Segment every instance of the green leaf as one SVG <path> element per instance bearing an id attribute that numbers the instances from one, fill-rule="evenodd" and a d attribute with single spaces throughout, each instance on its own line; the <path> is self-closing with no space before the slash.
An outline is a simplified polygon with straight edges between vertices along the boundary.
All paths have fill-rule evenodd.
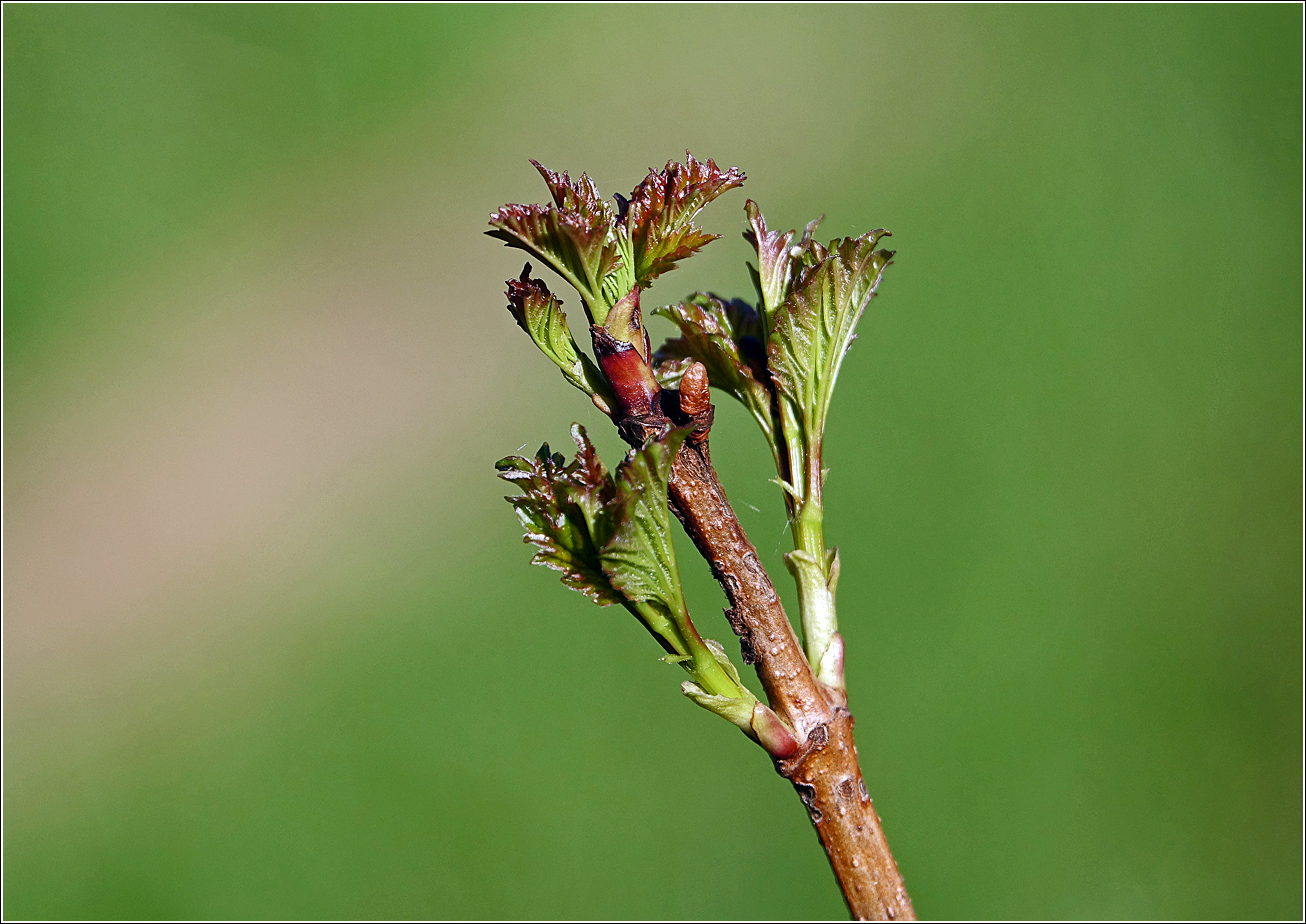
<path id="1" fill-rule="evenodd" d="M 689 431 L 683 427 L 630 452 L 612 477 L 607 471 L 583 427 L 577 424 L 571 430 L 579 452 L 571 463 L 544 445 L 532 460 L 513 456 L 496 463 L 499 476 L 518 485 L 523 493 L 506 499 L 514 506 L 526 530 L 525 540 L 542 549 L 531 561 L 562 572 L 562 582 L 601 604 L 625 603 L 634 605 L 632 611 L 681 653 L 686 653 L 685 637 L 693 634 L 678 575 L 667 503 L 667 485 L 674 456 Z M 659 628 L 662 619 L 649 619 L 645 603 L 671 619 L 676 625 Z"/>
<path id="2" fill-rule="evenodd" d="M 611 389 L 598 369 L 589 358 L 580 352 L 569 330 L 561 300 L 552 294 L 542 280 L 530 278 L 531 265 L 527 262 L 519 279 L 507 281 L 508 309 L 518 324 L 531 338 L 536 345 L 561 371 L 567 381 L 592 397 L 611 398 Z"/>
<path id="3" fill-rule="evenodd" d="M 825 216 L 821 216 L 808 223 L 798 245 L 792 244 L 796 231 L 768 231 L 764 217 L 757 205 L 750 199 L 744 204 L 751 230 L 743 232 L 743 237 L 754 247 L 758 258 L 758 267 L 750 267 L 768 333 L 773 325 L 774 316 L 789 295 L 793 273 L 814 262 L 813 247 L 813 235 Z"/>
<path id="4" fill-rule="evenodd" d="M 676 382 L 692 360 L 702 362 L 707 370 L 710 384 L 733 396 L 748 408 L 770 440 L 772 433 L 771 402 L 763 343 L 765 339 L 761 317 L 749 304 L 737 299 L 728 302 L 712 294 L 698 293 L 680 304 L 654 309 L 653 313 L 669 319 L 681 330 L 681 336 L 667 341 L 655 352 L 654 361 L 660 382 Z"/>
<path id="5" fill-rule="evenodd" d="M 688 428 L 680 428 L 631 451 L 619 467 L 616 476 L 616 497 L 613 506 L 615 529 L 601 551 L 601 564 L 612 586 L 630 600 L 651 603 L 664 610 L 683 626 L 688 624 L 688 613 L 680 583 L 672 538 L 670 513 L 667 504 L 667 486 L 675 454 L 688 433 Z"/>
<path id="6" fill-rule="evenodd" d="M 759 301 L 769 318 L 783 302 L 787 292 L 790 275 L 790 247 L 795 232 L 768 231 L 764 217 L 753 200 L 748 199 L 744 206 L 751 228 L 742 235 L 755 249 L 758 259 L 758 267 L 751 267 L 759 296 Z"/>
<path id="7" fill-rule="evenodd" d="M 634 255 L 633 246 L 628 233 L 625 228 L 618 224 L 614 226 L 615 244 L 618 255 L 617 265 L 602 279 L 601 292 L 605 305 L 614 306 L 621 300 L 637 289 L 634 271 Z M 596 319 L 596 323 L 606 323 L 607 318 Z"/>
<path id="8" fill-rule="evenodd" d="M 808 442 L 819 446 L 834 385 L 843 359 L 855 336 L 855 329 L 893 253 L 874 247 L 888 232 L 879 229 L 858 237 L 831 241 L 828 249 L 807 239 L 797 261 L 805 265 L 794 276 L 786 301 L 775 314 L 768 344 L 769 367 L 777 390 L 795 406 L 804 425 Z"/>
<path id="9" fill-rule="evenodd" d="M 620 224 L 631 242 L 634 260 L 634 275 L 637 286 L 646 287 L 657 277 L 720 236 L 708 233 L 692 223 L 698 212 L 722 193 L 743 184 L 746 176 L 734 166 L 723 173 L 711 159 L 701 162 L 686 151 L 686 164 L 671 161 L 660 171 L 650 170 L 648 176 L 633 190 L 629 200 L 619 200 L 621 207 Z"/>
<path id="10" fill-rule="evenodd" d="M 601 323 L 607 305 L 602 294 L 604 280 L 618 268 L 621 258 L 614 223 L 614 209 L 600 198 L 593 182 L 585 174 L 573 182 L 567 173 L 555 173 L 532 161 L 544 178 L 554 201 L 546 205 L 507 204 L 491 214 L 490 223 L 494 229 L 485 233 L 542 259 L 573 286 L 584 300 L 591 322 Z"/>
<path id="11" fill-rule="evenodd" d="M 522 494 L 509 498 L 526 529 L 526 541 L 541 547 L 532 562 L 562 571 L 562 582 L 603 605 L 621 603 L 663 644 L 666 662 L 680 665 L 692 678 L 684 690 L 701 705 L 724 716 L 761 741 L 752 725 L 757 704 L 720 644 L 700 637 L 689 616 L 677 570 L 667 501 L 668 483 L 675 454 L 691 428 L 673 430 L 629 453 L 613 478 L 606 470 L 582 427 L 574 425 L 572 431 L 579 453 L 570 463 L 544 445 L 533 459 L 509 457 L 496 464 L 500 476 L 520 486 Z"/>
<path id="12" fill-rule="evenodd" d="M 626 602 L 627 597 L 614 587 L 602 567 L 600 550 L 613 534 L 612 505 L 617 493 L 614 482 L 600 461 L 582 426 L 574 425 L 572 433 L 581 451 L 569 465 L 561 454 L 551 453 L 546 443 L 532 459 L 514 456 L 495 463 L 500 477 L 517 485 L 523 493 L 506 499 L 513 505 L 526 531 L 524 540 L 541 548 L 531 562 L 562 572 L 562 582 L 602 605 Z"/>
<path id="13" fill-rule="evenodd" d="M 757 700 L 750 695 L 746 697 L 731 697 L 709 693 L 696 683 L 688 680 L 681 684 L 682 693 L 696 704 L 725 719 L 746 732 L 752 732 L 751 725 Z"/>

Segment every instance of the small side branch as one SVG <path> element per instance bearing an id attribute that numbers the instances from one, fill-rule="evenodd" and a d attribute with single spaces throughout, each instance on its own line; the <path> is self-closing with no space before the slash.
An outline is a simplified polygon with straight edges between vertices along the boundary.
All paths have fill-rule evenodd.
<path id="1" fill-rule="evenodd" d="M 627 418 L 618 427 L 624 438 L 636 446 L 673 422 L 697 424 L 694 434 L 682 445 L 672 466 L 668 502 L 724 591 L 730 604 L 726 614 L 740 641 L 744 661 L 755 666 L 771 708 L 788 724 L 800 746 L 793 756 L 774 760 L 777 772 L 793 784 L 819 836 L 853 917 L 859 920 L 915 920 L 915 914 L 862 777 L 853 735 L 854 721 L 843 690 L 820 683 L 812 672 L 773 584 L 735 514 L 711 462 L 709 444 L 712 409 L 688 416 L 681 409 L 702 407 L 695 394 L 683 402 L 674 390 L 660 392 L 662 413 L 641 419 Z M 841 653 L 843 640 L 836 635 L 832 648 Z"/>

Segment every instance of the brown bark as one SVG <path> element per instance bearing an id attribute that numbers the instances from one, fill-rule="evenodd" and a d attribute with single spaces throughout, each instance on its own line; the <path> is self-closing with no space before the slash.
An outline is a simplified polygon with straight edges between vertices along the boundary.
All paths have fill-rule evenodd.
<path id="1" fill-rule="evenodd" d="M 859 920 L 915 920 L 914 911 L 863 780 L 853 736 L 854 721 L 843 692 L 818 682 L 803 654 L 780 599 L 753 546 L 740 525 L 711 464 L 708 437 L 712 414 L 711 407 L 687 421 L 699 425 L 692 437 L 683 444 L 674 463 L 669 486 L 670 505 L 725 592 L 731 606 L 725 612 L 740 641 L 744 661 L 755 666 L 771 708 L 789 725 L 801 746 L 795 755 L 774 761 L 778 773 L 793 783 L 817 832 L 853 917 Z M 619 430 L 635 446 L 682 414 L 675 392 L 661 392 L 663 413 L 650 418 L 621 420 Z"/>

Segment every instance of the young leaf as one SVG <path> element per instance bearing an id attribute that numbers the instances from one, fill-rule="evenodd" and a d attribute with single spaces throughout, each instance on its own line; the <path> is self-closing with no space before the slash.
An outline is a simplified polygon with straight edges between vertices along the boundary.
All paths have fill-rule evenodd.
<path id="1" fill-rule="evenodd" d="M 653 356 L 660 380 L 666 381 L 681 374 L 691 361 L 700 361 L 706 367 L 710 384 L 733 396 L 747 407 L 770 439 L 772 428 L 770 406 L 769 375 L 766 369 L 762 320 L 756 311 L 744 301 L 737 299 L 728 302 L 712 294 L 698 293 L 680 304 L 655 309 L 653 313 L 671 319 L 681 331 L 680 337 L 666 341 Z"/>
<path id="2" fill-rule="evenodd" d="M 798 245 L 792 245 L 795 232 L 768 231 L 765 220 L 757 205 L 751 199 L 746 201 L 745 209 L 751 228 L 742 235 L 754 248 L 758 257 L 758 267 L 749 266 L 758 295 L 768 335 L 772 327 L 776 313 L 789 295 L 791 282 L 795 273 L 824 257 L 824 249 L 813 240 L 814 233 L 824 219 L 823 215 L 808 223 Z"/>
<path id="3" fill-rule="evenodd" d="M 758 259 L 757 267 L 750 267 L 754 274 L 754 281 L 759 294 L 759 300 L 766 315 L 770 317 L 783 302 L 787 292 L 790 275 L 790 247 L 795 232 L 768 231 L 764 217 L 753 200 L 748 199 L 744 206 L 751 228 L 742 235 L 755 249 Z"/>
<path id="4" fill-rule="evenodd" d="M 678 576 L 667 503 L 667 485 L 674 456 L 689 431 L 683 427 L 630 452 L 613 478 L 607 471 L 581 425 L 571 428 L 579 452 L 571 464 L 545 444 L 532 460 L 513 456 L 495 463 L 500 477 L 517 484 L 524 493 L 506 499 L 514 506 L 527 531 L 525 540 L 542 548 L 532 561 L 563 572 L 563 582 L 600 603 L 651 604 L 687 625 L 688 616 Z"/>
<path id="5" fill-rule="evenodd" d="M 613 208 L 600 198 L 592 181 L 585 174 L 573 182 L 566 173 L 555 173 L 532 161 L 545 179 L 553 201 L 546 205 L 508 204 L 493 212 L 489 220 L 494 229 L 485 233 L 543 259 L 582 295 L 591 320 L 601 323 L 607 306 L 602 294 L 604 280 L 618 268 L 621 258 L 613 226 Z"/>
<path id="6" fill-rule="evenodd" d="M 688 428 L 680 428 L 631 451 L 619 467 L 616 476 L 616 499 L 613 506 L 615 529 L 601 551 L 601 564 L 613 587 L 631 600 L 652 603 L 663 609 L 681 624 L 688 624 L 688 612 L 681 588 L 672 540 L 670 515 L 667 503 L 667 486 L 675 454 L 688 433 Z"/>
<path id="7" fill-rule="evenodd" d="M 554 172 L 531 160 L 544 179 L 556 206 L 562 211 L 580 215 L 588 225 L 611 229 L 605 243 L 613 252 L 613 256 L 602 265 L 598 291 L 604 308 L 612 308 L 634 288 L 633 257 L 627 236 L 617 232 L 615 225 L 616 215 L 612 205 L 602 198 L 592 180 L 584 173 L 574 183 L 566 172 Z M 595 314 L 595 323 L 605 323 L 606 319 Z"/>
<path id="8" fill-rule="evenodd" d="M 571 433 L 578 450 L 574 464 L 576 469 L 569 479 L 575 486 L 570 495 L 582 513 L 596 550 L 610 537 L 613 529 L 611 505 L 616 496 L 615 483 L 598 455 L 596 448 L 588 438 L 585 428 L 577 423 L 573 423 Z"/>
<path id="9" fill-rule="evenodd" d="M 854 330 L 876 288 L 893 252 L 874 248 L 887 231 L 877 230 L 858 237 L 832 241 L 828 249 L 814 242 L 806 241 L 801 260 L 808 265 L 795 274 L 787 299 L 774 316 L 768 345 L 769 367 L 777 389 L 792 402 L 803 419 L 808 440 L 819 445 L 832 392 L 843 358 L 855 337 Z"/>
<path id="10" fill-rule="evenodd" d="M 548 188 L 555 205 L 561 210 L 578 214 L 589 223 L 596 227 L 611 227 L 615 215 L 612 206 L 600 196 L 595 183 L 583 172 L 578 180 L 572 181 L 567 172 L 553 172 L 534 160 L 529 161 L 542 176 Z"/>
<path id="11" fill-rule="evenodd" d="M 570 333 L 562 306 L 562 301 L 552 294 L 544 282 L 530 277 L 531 265 L 527 262 L 519 279 L 507 281 L 508 309 L 521 328 L 528 334 L 539 349 L 561 370 L 564 377 L 569 383 L 611 408 L 612 392 L 602 375 L 589 358 L 579 351 Z"/>
<path id="12" fill-rule="evenodd" d="M 632 244 L 636 284 L 643 288 L 648 286 L 655 278 L 718 237 L 693 224 L 693 220 L 701 209 L 722 193 L 743 184 L 746 176 L 734 166 L 723 173 L 711 159 L 701 163 L 686 151 L 686 164 L 670 160 L 662 171 L 650 170 L 648 176 L 633 190 L 629 200 L 619 200 L 622 207 L 619 222 Z"/>
<path id="13" fill-rule="evenodd" d="M 626 602 L 626 596 L 614 587 L 601 566 L 600 548 L 611 538 L 613 525 L 610 507 L 616 496 L 615 484 L 598 458 L 582 427 L 575 425 L 572 433 L 581 451 L 571 464 L 544 444 L 533 459 L 512 456 L 495 463 L 499 476 L 518 485 L 524 493 L 508 498 L 527 532 L 523 540 L 541 548 L 531 562 L 562 572 L 562 582 L 602 605 Z"/>
<path id="14" fill-rule="evenodd" d="M 621 603 L 659 640 L 672 662 L 680 664 L 704 693 L 718 697 L 751 699 L 722 648 L 715 643 L 704 643 L 691 622 L 681 589 L 670 533 L 670 518 L 667 506 L 667 484 L 674 455 L 689 430 L 673 431 L 630 453 L 618 470 L 615 480 L 608 474 L 582 427 L 574 424 L 572 433 L 580 451 L 570 465 L 544 445 L 533 460 L 513 456 L 497 463 L 500 476 L 521 486 L 523 494 L 509 498 L 527 531 L 525 540 L 542 548 L 532 561 L 563 572 L 563 582 L 601 604 Z"/>

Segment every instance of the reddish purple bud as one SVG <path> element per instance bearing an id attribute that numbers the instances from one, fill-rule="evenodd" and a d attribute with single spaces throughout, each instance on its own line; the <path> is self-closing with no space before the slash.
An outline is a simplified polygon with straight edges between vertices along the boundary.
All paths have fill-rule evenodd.
<path id="1" fill-rule="evenodd" d="M 606 332 L 616 340 L 632 344 L 646 361 L 650 353 L 647 334 L 643 326 L 640 305 L 640 287 L 633 287 L 629 293 L 618 301 L 608 313 L 603 326 Z"/>
<path id="2" fill-rule="evenodd" d="M 617 411 L 620 418 L 649 416 L 653 411 L 655 399 L 660 389 L 650 366 L 633 344 L 616 339 L 602 327 L 595 325 L 591 327 L 593 344 L 598 365 L 612 387 L 618 403 Z"/>

